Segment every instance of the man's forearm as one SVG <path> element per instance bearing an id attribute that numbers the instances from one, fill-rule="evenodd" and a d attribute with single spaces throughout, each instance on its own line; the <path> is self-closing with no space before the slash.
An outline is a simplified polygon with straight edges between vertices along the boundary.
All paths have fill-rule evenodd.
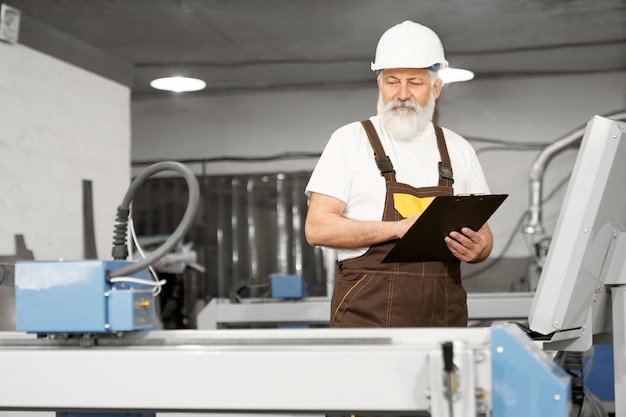
<path id="1" fill-rule="evenodd" d="M 383 242 L 399 238 L 401 233 L 404 234 L 403 229 L 397 222 L 389 221 L 361 221 L 348 219 L 344 217 L 335 215 L 327 215 L 324 219 L 308 220 L 305 229 L 307 240 L 311 245 L 332 247 L 345 249 L 350 248 L 367 247 L 377 243 Z"/>
<path id="2" fill-rule="evenodd" d="M 365 221 L 349 219 L 343 216 L 345 203 L 338 199 L 318 193 L 312 193 L 305 225 L 305 233 L 308 243 L 315 246 L 324 246 L 345 249 L 367 247 L 377 243 L 384 242 L 402 237 L 418 217 L 416 216 L 398 221 Z"/>

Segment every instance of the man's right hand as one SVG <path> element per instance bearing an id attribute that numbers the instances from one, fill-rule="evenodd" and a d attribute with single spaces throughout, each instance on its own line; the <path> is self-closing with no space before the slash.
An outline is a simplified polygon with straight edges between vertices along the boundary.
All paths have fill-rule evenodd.
<path id="1" fill-rule="evenodd" d="M 403 237 L 420 216 L 420 214 L 419 214 L 403 219 L 397 222 L 398 232 L 398 238 L 399 238 Z"/>

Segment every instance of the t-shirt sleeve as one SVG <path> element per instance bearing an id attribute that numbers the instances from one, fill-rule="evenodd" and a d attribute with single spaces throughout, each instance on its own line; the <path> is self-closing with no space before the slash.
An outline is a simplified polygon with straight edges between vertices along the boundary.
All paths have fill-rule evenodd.
<path id="1" fill-rule="evenodd" d="M 338 199 L 344 202 L 348 201 L 352 184 L 353 160 L 350 156 L 354 154 L 354 131 L 351 125 L 347 125 L 334 132 L 325 147 L 312 173 L 308 183 L 305 189 L 305 194 L 310 198 L 312 192 L 324 194 Z"/>
<path id="2" fill-rule="evenodd" d="M 455 154 L 450 156 L 453 158 L 453 169 L 455 177 L 454 189 L 456 194 L 490 194 L 490 189 L 480 162 L 476 152 L 472 145 L 464 138 L 451 130 L 443 128 L 447 139 L 450 139 L 453 145 L 449 150 Z"/>
<path id="3" fill-rule="evenodd" d="M 489 194 L 490 190 L 480 162 L 474 149 L 472 147 L 470 152 L 469 150 L 468 165 L 468 187 L 470 193 L 479 194 Z"/>

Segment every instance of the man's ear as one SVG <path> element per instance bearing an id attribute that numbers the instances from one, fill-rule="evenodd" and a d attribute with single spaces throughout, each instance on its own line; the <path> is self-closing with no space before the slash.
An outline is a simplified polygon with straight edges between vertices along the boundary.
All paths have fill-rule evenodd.
<path id="1" fill-rule="evenodd" d="M 443 82 L 441 79 L 437 79 L 434 84 L 433 87 L 433 95 L 436 100 L 439 96 L 441 92 L 443 86 Z"/>

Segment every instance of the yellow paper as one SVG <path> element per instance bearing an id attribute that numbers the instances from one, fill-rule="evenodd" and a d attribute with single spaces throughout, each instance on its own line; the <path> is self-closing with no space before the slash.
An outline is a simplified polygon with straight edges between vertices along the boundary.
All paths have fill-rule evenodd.
<path id="1" fill-rule="evenodd" d="M 394 193 L 394 208 L 405 218 L 413 216 L 417 214 L 421 214 L 428 206 L 432 202 L 435 197 L 417 197 L 412 195 L 400 193 Z"/>

